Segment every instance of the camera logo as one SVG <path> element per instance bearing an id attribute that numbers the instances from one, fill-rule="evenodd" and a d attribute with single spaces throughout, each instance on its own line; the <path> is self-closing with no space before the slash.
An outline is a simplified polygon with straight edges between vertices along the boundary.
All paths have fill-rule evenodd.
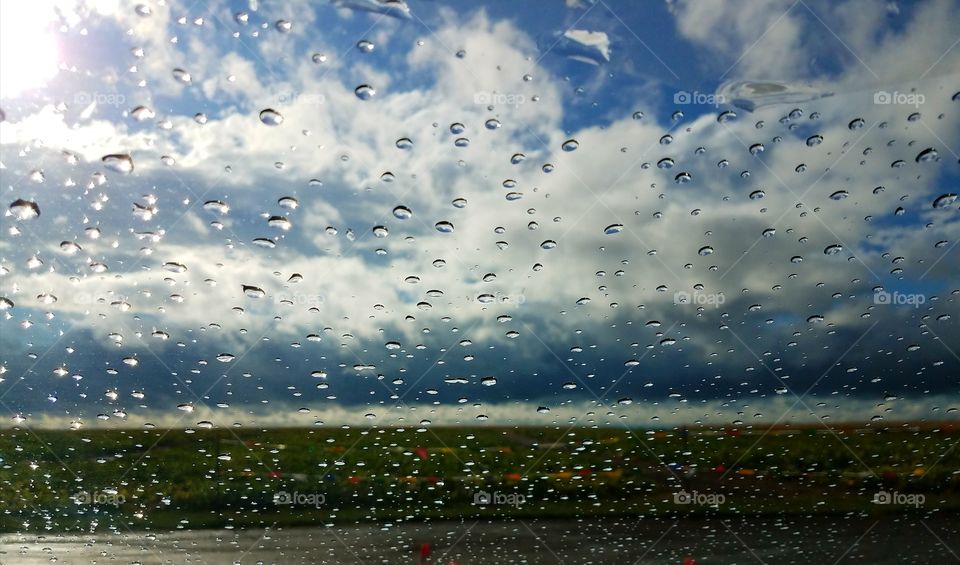
<path id="1" fill-rule="evenodd" d="M 909 305 L 918 308 L 927 301 L 924 294 L 906 294 L 895 291 L 892 293 L 882 290 L 877 290 L 874 294 L 874 304 L 879 305 Z"/>
<path id="2" fill-rule="evenodd" d="M 673 493 L 673 503 L 681 505 L 719 506 L 725 503 L 725 495 L 716 493 L 701 493 L 695 490 L 688 492 L 684 490 Z"/>
<path id="3" fill-rule="evenodd" d="M 693 92 L 681 90 L 674 93 L 673 100 L 676 105 L 707 105 L 718 106 L 725 103 L 726 99 L 723 95 L 710 93 L 702 93 L 698 91 Z"/>
<path id="4" fill-rule="evenodd" d="M 525 503 L 525 495 L 514 493 L 489 492 L 481 490 L 474 493 L 474 505 L 482 506 L 497 505 L 509 505 L 518 507 Z"/>
<path id="5" fill-rule="evenodd" d="M 125 105 L 127 99 L 123 94 L 113 93 L 90 92 L 84 91 L 76 91 L 73 97 L 73 104 L 77 106 L 87 106 L 92 103 L 102 106 L 110 106 L 119 107 Z"/>
<path id="6" fill-rule="evenodd" d="M 76 504 L 81 505 L 102 505 L 119 506 L 125 502 L 125 497 L 112 489 L 97 491 L 80 491 L 72 497 Z"/>
<path id="7" fill-rule="evenodd" d="M 490 505 L 491 501 L 490 493 L 483 491 L 479 491 L 474 494 L 474 505 Z"/>
<path id="8" fill-rule="evenodd" d="M 295 491 L 291 493 L 284 491 L 280 491 L 274 494 L 273 501 L 275 505 L 300 506 L 312 506 L 319 509 L 325 502 L 325 495 L 321 493 L 300 493 Z"/>
<path id="9" fill-rule="evenodd" d="M 925 95 L 918 93 L 903 93 L 896 91 L 891 92 L 885 91 L 878 91 L 874 93 L 874 105 L 910 105 L 917 107 L 925 103 Z"/>
<path id="10" fill-rule="evenodd" d="M 882 490 L 874 494 L 873 499 L 873 504 L 884 505 L 894 505 L 913 506 L 917 508 L 925 503 L 925 496 L 921 494 L 908 494 L 895 491 L 890 492 Z"/>
<path id="11" fill-rule="evenodd" d="M 709 306 L 718 307 L 726 302 L 724 293 L 707 293 L 697 292 L 691 293 L 684 291 L 679 291 L 674 294 L 673 301 L 675 305 L 686 305 Z"/>
<path id="12" fill-rule="evenodd" d="M 513 93 L 500 93 L 483 91 L 479 91 L 474 94 L 474 104 L 486 106 L 495 105 L 503 105 L 517 107 L 526 101 L 525 95 Z"/>

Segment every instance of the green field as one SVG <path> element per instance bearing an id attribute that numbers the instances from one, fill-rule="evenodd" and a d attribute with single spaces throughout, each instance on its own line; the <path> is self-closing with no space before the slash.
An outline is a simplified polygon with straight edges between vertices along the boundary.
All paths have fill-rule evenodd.
<path id="1" fill-rule="evenodd" d="M 10 429 L 0 432 L 0 531 L 85 531 L 92 528 L 153 529 L 387 522 L 416 520 L 617 515 L 657 516 L 928 512 L 960 511 L 960 433 L 955 424 L 868 428 L 632 430 L 620 428 L 359 428 L 166 430 L 40 431 Z M 873 497 L 880 491 L 896 494 L 891 504 L 876 504 Z M 494 504 L 475 504 L 475 493 L 490 492 Z"/>

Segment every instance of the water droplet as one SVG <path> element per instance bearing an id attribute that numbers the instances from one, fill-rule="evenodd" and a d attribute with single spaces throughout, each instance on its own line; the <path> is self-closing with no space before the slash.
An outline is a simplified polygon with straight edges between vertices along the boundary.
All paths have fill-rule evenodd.
<path id="1" fill-rule="evenodd" d="M 720 123 L 728 122 L 732 120 L 736 119 L 737 115 L 734 111 L 728 110 L 720 113 L 717 117 L 717 121 Z"/>
<path id="2" fill-rule="evenodd" d="M 824 255 L 835 255 L 840 253 L 843 249 L 842 245 L 838 244 L 831 244 L 824 249 Z"/>
<path id="3" fill-rule="evenodd" d="M 657 167 L 661 169 L 669 169 L 673 167 L 675 163 L 673 159 L 669 158 L 663 158 L 657 162 Z"/>
<path id="4" fill-rule="evenodd" d="M 275 228 L 280 229 L 285 231 L 289 230 L 292 226 L 291 222 L 287 218 L 283 216 L 270 216 L 267 222 L 269 226 Z"/>
<path id="5" fill-rule="evenodd" d="M 933 203 L 933 207 L 939 209 L 946 208 L 956 202 L 958 198 L 957 194 L 953 193 L 948 193 L 940 196 L 935 199 Z"/>
<path id="6" fill-rule="evenodd" d="M 834 192 L 829 196 L 830 199 L 839 201 L 847 198 L 850 194 L 845 190 L 838 190 Z"/>
<path id="7" fill-rule="evenodd" d="M 40 214 L 40 208 L 36 202 L 22 199 L 17 199 L 9 205 L 9 210 L 12 215 L 19 220 L 27 220 L 37 218 Z"/>
<path id="8" fill-rule="evenodd" d="M 761 199 L 765 197 L 765 192 L 762 190 L 755 190 L 749 194 L 749 198 L 752 200 L 757 200 Z"/>
<path id="9" fill-rule="evenodd" d="M 395 144 L 398 149 L 404 150 L 408 150 L 413 147 L 413 143 L 411 139 L 406 137 L 402 137 L 397 140 Z"/>
<path id="10" fill-rule="evenodd" d="M 289 32 L 292 28 L 292 22 L 282 19 L 275 22 L 275 27 L 279 32 L 284 33 Z"/>
<path id="11" fill-rule="evenodd" d="M 612 235 L 621 233 L 624 227 L 622 224 L 616 223 L 618 224 L 612 224 L 608 226 L 603 230 L 606 235 Z"/>
<path id="12" fill-rule="evenodd" d="M 454 225 L 447 221 L 440 221 L 435 224 L 435 229 L 442 233 L 452 233 L 454 230 Z"/>
<path id="13" fill-rule="evenodd" d="M 457 147 L 463 148 L 469 146 L 470 141 L 469 140 L 469 139 L 464 137 L 460 137 L 455 140 L 454 145 Z"/>
<path id="14" fill-rule="evenodd" d="M 248 297 L 253 298 L 263 298 L 266 294 L 264 290 L 258 287 L 244 284 L 242 288 L 243 293 Z"/>
<path id="15" fill-rule="evenodd" d="M 299 201 L 295 198 L 290 196 L 286 196 L 278 199 L 277 204 L 284 209 L 293 210 L 297 209 L 299 205 Z"/>
<path id="16" fill-rule="evenodd" d="M 376 92 L 374 88 L 365 84 L 356 87 L 355 94 L 359 99 L 364 100 L 369 100 L 375 96 Z"/>
<path id="17" fill-rule="evenodd" d="M 674 180 L 676 184 L 684 184 L 689 183 L 692 179 L 692 175 L 688 172 L 679 172 L 675 177 Z"/>
<path id="18" fill-rule="evenodd" d="M 749 152 L 753 155 L 758 155 L 764 151 L 764 147 L 762 143 L 758 143 L 751 145 L 749 148 Z"/>
<path id="19" fill-rule="evenodd" d="M 465 126 L 461 123 L 455 122 L 450 125 L 449 129 L 452 134 L 457 135 L 462 134 L 465 130 Z"/>
<path id="20" fill-rule="evenodd" d="M 848 127 L 851 130 L 855 130 L 860 129 L 864 127 L 865 123 L 864 119 L 860 118 L 856 118 L 849 122 Z"/>
<path id="21" fill-rule="evenodd" d="M 540 245 L 541 248 L 547 250 L 551 250 L 555 248 L 556 248 L 557 244 L 555 241 L 551 240 L 544 240 Z"/>
<path id="22" fill-rule="evenodd" d="M 392 212 L 394 216 L 398 219 L 403 220 L 410 219 L 413 215 L 412 211 L 405 206 L 399 205 L 394 208 Z"/>
<path id="23" fill-rule="evenodd" d="M 372 232 L 376 238 L 383 238 L 388 237 L 389 233 L 388 229 L 384 226 L 380 225 L 381 226 L 376 226 L 372 228 Z"/>
<path id="24" fill-rule="evenodd" d="M 485 125 L 486 129 L 491 130 L 495 130 L 501 128 L 501 122 L 497 119 L 491 118 L 485 121 Z"/>
<path id="25" fill-rule="evenodd" d="M 172 72 L 174 79 L 180 82 L 185 84 L 189 84 L 192 80 L 190 73 L 180 68 L 175 68 Z"/>
<path id="26" fill-rule="evenodd" d="M 363 53 L 370 53 L 374 51 L 375 47 L 374 43 L 370 41 L 366 40 L 359 40 L 356 45 L 357 49 Z"/>
<path id="27" fill-rule="evenodd" d="M 455 198 L 451 203 L 455 208 L 462 209 L 466 207 L 468 202 L 465 198 Z"/>
<path id="28" fill-rule="evenodd" d="M 701 247 L 698 251 L 699 256 L 706 256 L 710 255 L 714 253 L 714 249 L 710 246 L 703 246 L 705 247 Z"/>
<path id="29" fill-rule="evenodd" d="M 813 135 L 808 137 L 806 141 L 806 145 L 811 147 L 819 145 L 822 143 L 823 139 L 822 135 Z"/>
<path id="30" fill-rule="evenodd" d="M 105 167 L 109 170 L 123 174 L 130 174 L 134 169 L 134 164 L 132 158 L 126 154 L 110 154 L 102 157 L 101 160 Z"/>
<path id="31" fill-rule="evenodd" d="M 521 163 L 526 158 L 524 154 L 522 153 L 517 153 L 512 156 L 510 160 L 511 164 L 516 164 L 514 165 Z"/>
<path id="32" fill-rule="evenodd" d="M 939 154 L 935 149 L 931 148 L 927 148 L 922 151 L 916 156 L 915 161 L 918 163 L 934 162 L 939 161 Z"/>
<path id="33" fill-rule="evenodd" d="M 571 152 L 576 150 L 579 146 L 579 142 L 574 139 L 569 139 L 562 144 L 562 150 L 566 152 Z"/>
<path id="34" fill-rule="evenodd" d="M 135 120 L 140 121 L 144 121 L 153 119 L 156 117 L 156 113 L 150 108 L 142 105 L 131 110 L 130 114 Z"/>
<path id="35" fill-rule="evenodd" d="M 284 119 L 282 115 L 278 112 L 272 109 L 268 108 L 261 111 L 259 115 L 260 121 L 266 125 L 272 126 L 276 126 L 281 124 Z"/>

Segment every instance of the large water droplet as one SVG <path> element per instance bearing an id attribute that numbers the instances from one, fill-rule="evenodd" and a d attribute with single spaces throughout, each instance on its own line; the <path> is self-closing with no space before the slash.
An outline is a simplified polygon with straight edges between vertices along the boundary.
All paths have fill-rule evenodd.
<path id="1" fill-rule="evenodd" d="M 413 215 L 412 211 L 405 206 L 399 205 L 394 208 L 392 212 L 394 216 L 398 219 L 403 220 L 410 219 Z"/>
<path id="2" fill-rule="evenodd" d="M 109 170 L 124 174 L 130 174 L 134 169 L 134 164 L 132 158 L 126 154 L 110 154 L 102 157 L 101 160 L 105 167 Z"/>
<path id="3" fill-rule="evenodd" d="M 940 196 L 935 199 L 933 203 L 933 207 L 939 209 L 945 208 L 953 204 L 958 199 L 958 195 L 954 193 L 948 193 Z"/>
<path id="4" fill-rule="evenodd" d="M 574 139 L 569 139 L 562 144 L 562 150 L 566 152 L 571 152 L 576 150 L 579 146 L 579 142 Z"/>
<path id="5" fill-rule="evenodd" d="M 935 149 L 931 148 L 927 148 L 922 151 L 916 156 L 915 161 L 918 163 L 934 162 L 939 161 L 939 154 Z"/>
<path id="6" fill-rule="evenodd" d="M 621 233 L 624 227 L 622 224 L 616 223 L 618 224 L 612 224 L 608 226 L 603 230 L 606 235 L 612 235 Z"/>
<path id="7" fill-rule="evenodd" d="M 369 100 L 375 96 L 376 92 L 374 88 L 366 84 L 363 84 L 356 87 L 355 94 L 359 99 L 364 100 Z"/>
<path id="8" fill-rule="evenodd" d="M 17 199 L 9 205 L 9 210 L 12 215 L 19 220 L 27 220 L 37 218 L 40 214 L 40 208 L 36 202 L 22 199 Z"/>
<path id="9" fill-rule="evenodd" d="M 265 124 L 271 126 L 276 126 L 281 124 L 284 119 L 282 115 L 278 112 L 272 109 L 268 108 L 261 111 L 259 115 L 260 121 Z"/>

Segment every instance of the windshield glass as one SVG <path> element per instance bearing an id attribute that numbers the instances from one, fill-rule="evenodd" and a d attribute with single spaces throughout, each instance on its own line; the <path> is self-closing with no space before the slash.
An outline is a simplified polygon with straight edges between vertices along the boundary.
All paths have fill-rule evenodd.
<path id="1" fill-rule="evenodd" d="M 955 1 L 639 2 L 604 0 L 445 3 L 426 0 L 240 1 L 13 1 L 0 3 L 0 512 L 0 562 L 527 563 L 950 562 L 959 553 L 960 251 L 960 5 Z"/>

